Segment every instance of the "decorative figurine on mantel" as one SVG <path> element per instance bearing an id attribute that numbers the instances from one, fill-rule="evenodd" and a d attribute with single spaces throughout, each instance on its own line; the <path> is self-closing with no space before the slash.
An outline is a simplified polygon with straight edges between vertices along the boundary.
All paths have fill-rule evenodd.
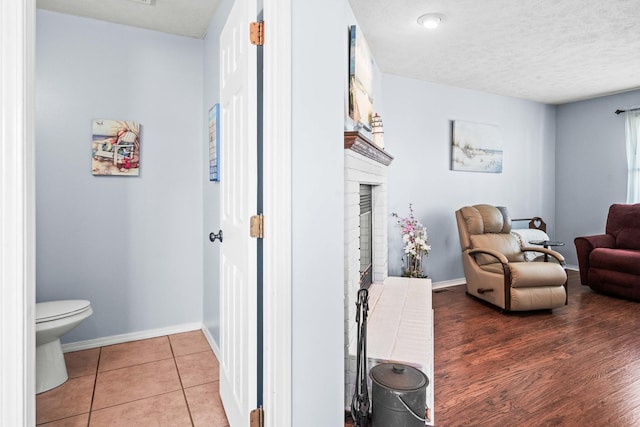
<path id="1" fill-rule="evenodd" d="M 371 121 L 372 131 L 372 135 L 374 144 L 378 146 L 379 148 L 384 149 L 383 135 L 384 133 L 382 120 L 378 113 L 375 113 Z"/>

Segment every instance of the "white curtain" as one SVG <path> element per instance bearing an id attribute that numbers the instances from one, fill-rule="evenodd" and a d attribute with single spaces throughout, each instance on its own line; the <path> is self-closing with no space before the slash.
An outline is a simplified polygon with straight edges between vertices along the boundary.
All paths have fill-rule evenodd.
<path id="1" fill-rule="evenodd" d="M 626 119 L 625 123 L 626 145 L 628 164 L 628 175 L 627 198 L 627 203 L 640 203 L 640 115 L 640 110 L 635 110 L 625 112 Z"/>

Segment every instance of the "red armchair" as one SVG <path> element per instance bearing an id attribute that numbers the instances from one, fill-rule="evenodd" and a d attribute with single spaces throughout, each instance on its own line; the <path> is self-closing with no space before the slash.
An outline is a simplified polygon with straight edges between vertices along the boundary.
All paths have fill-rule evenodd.
<path id="1" fill-rule="evenodd" d="M 633 300 L 640 301 L 640 204 L 613 204 L 609 210 L 605 231 L 606 234 L 581 237 L 577 237 L 574 241 L 577 253 L 581 283 L 590 287 L 596 291 Z"/>

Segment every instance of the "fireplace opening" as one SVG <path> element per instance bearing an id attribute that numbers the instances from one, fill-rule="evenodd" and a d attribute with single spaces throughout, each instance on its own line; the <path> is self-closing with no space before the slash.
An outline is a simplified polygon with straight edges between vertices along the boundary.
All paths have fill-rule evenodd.
<path id="1" fill-rule="evenodd" d="M 373 238 L 372 191 L 372 186 L 360 184 L 360 204 L 359 227 L 360 272 L 360 288 L 368 288 L 372 282 L 373 272 L 372 264 L 373 258 L 373 246 L 372 242 Z"/>

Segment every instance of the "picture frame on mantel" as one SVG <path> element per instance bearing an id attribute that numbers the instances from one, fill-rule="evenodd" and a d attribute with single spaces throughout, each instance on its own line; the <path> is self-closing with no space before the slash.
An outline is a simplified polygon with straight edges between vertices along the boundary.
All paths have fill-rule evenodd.
<path id="1" fill-rule="evenodd" d="M 220 181 L 220 117 L 219 104 L 215 104 L 209 111 L 209 181 Z"/>

